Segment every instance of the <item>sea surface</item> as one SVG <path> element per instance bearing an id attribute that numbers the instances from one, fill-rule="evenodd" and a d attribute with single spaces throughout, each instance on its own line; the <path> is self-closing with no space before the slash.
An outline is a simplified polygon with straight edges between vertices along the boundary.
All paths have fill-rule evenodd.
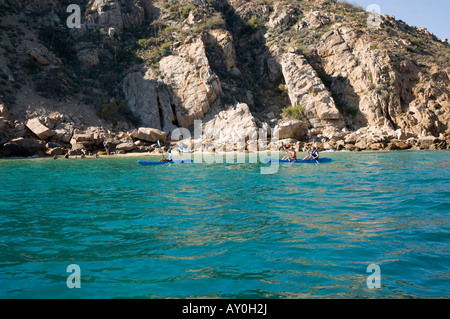
<path id="1" fill-rule="evenodd" d="M 330 157 L 334 162 L 317 164 L 281 164 L 276 174 L 260 174 L 265 164 L 172 164 L 145 167 L 138 165 L 138 157 L 87 159 L 0 159 L 0 298 L 393 298 L 450 298 L 450 153 L 446 151 L 399 152 L 347 152 L 321 153 L 321 157 Z M 68 288 L 68 282 L 75 285 L 77 272 L 67 267 L 74 264 L 79 267 L 80 288 Z M 370 265 L 379 266 L 379 273 L 372 273 Z"/>

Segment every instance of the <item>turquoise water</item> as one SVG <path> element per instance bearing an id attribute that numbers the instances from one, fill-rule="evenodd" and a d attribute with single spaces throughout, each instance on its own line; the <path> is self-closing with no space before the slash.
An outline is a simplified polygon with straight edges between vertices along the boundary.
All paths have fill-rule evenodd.
<path id="1" fill-rule="evenodd" d="M 282 164 L 275 175 L 261 175 L 260 168 L 265 164 L 189 164 L 140 167 L 136 162 L 139 158 L 65 159 L 32 159 L 0 160 L 0 298 L 366 298 L 450 298 L 450 153 L 445 151 L 425 152 L 322 153 L 322 157 L 332 157 L 334 162 L 327 164 Z M 69 289 L 66 284 L 69 264 L 78 264 L 81 270 L 81 289 Z M 366 282 L 370 263 L 379 265 L 381 272 L 381 288 L 369 289 Z"/>

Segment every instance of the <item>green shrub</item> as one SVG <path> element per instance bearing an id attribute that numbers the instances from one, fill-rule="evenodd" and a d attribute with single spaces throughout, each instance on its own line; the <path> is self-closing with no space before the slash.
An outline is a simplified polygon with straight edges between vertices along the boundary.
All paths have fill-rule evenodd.
<path id="1" fill-rule="evenodd" d="M 299 120 L 304 121 L 306 120 L 306 116 L 304 114 L 304 106 L 300 105 L 291 106 L 293 105 L 286 107 L 282 110 L 282 116 L 291 120 Z"/>
<path id="2" fill-rule="evenodd" d="M 193 4 L 191 5 L 189 5 L 180 7 L 180 12 L 182 16 L 182 17 L 186 19 L 189 15 L 190 11 L 191 11 L 197 7 Z"/>
<path id="3" fill-rule="evenodd" d="M 78 61 L 77 52 L 73 45 L 74 41 L 69 38 L 68 31 L 62 28 L 57 28 L 50 26 L 40 28 L 38 34 L 40 40 L 49 48 L 61 59 L 64 64 L 76 65 Z"/>
<path id="4" fill-rule="evenodd" d="M 283 93 L 288 93 L 288 90 L 285 84 L 279 84 L 278 86 L 278 90 Z"/>
<path id="5" fill-rule="evenodd" d="M 345 109 L 345 110 L 348 115 L 355 116 L 357 113 L 359 109 L 357 106 L 350 106 Z"/>
<path id="6" fill-rule="evenodd" d="M 414 37 L 410 37 L 409 40 L 412 44 L 418 46 L 420 45 L 420 41 L 419 39 Z"/>
<path id="7" fill-rule="evenodd" d="M 215 15 L 207 20 L 202 26 L 203 26 L 203 30 L 207 30 L 217 28 L 223 28 L 226 26 L 226 22 L 225 21 L 221 16 L 217 15 Z"/>
<path id="8" fill-rule="evenodd" d="M 253 16 L 247 21 L 246 21 L 243 23 L 245 28 L 255 30 L 259 28 L 262 24 L 262 20 L 255 15 L 251 15 Z"/>

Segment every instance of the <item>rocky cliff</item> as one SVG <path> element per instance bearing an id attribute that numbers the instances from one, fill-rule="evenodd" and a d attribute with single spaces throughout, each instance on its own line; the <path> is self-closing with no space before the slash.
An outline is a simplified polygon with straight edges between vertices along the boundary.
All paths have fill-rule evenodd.
<path id="1" fill-rule="evenodd" d="M 271 133 L 276 132 L 289 144 L 312 143 L 323 149 L 450 149 L 450 46 L 424 29 L 411 26 L 391 16 L 382 15 L 378 26 L 374 28 L 368 26 L 369 13 L 348 3 L 331 0 L 311 1 L 253 0 L 190 0 L 170 1 L 82 0 L 60 1 L 0 0 L 0 156 L 61 155 L 67 153 L 97 152 L 107 139 L 116 152 L 153 151 L 157 139 L 170 141 L 173 130 L 180 126 L 192 131 L 194 120 L 202 120 L 204 130 L 214 142 L 214 149 L 221 149 L 239 130 L 248 135 L 263 129 Z M 70 29 L 67 24 L 69 4 L 78 4 L 81 10 L 81 27 Z M 258 148 L 249 142 L 244 147 L 251 151 Z"/>

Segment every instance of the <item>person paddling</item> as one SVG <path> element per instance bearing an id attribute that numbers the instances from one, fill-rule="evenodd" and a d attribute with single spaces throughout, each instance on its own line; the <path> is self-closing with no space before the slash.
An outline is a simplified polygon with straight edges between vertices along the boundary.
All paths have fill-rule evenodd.
<path id="1" fill-rule="evenodd" d="M 317 149 L 313 145 L 311 153 L 302 160 L 315 160 L 319 159 L 319 153 Z"/>
<path id="2" fill-rule="evenodd" d="M 173 160 L 173 155 L 171 149 L 169 148 L 167 152 L 169 154 L 167 158 L 164 158 L 164 157 L 158 161 L 161 162 L 172 162 Z"/>
<path id="3" fill-rule="evenodd" d="M 296 152 L 294 147 L 292 147 L 288 154 L 290 156 L 286 156 L 281 160 L 286 160 L 295 161 L 297 158 Z"/>

